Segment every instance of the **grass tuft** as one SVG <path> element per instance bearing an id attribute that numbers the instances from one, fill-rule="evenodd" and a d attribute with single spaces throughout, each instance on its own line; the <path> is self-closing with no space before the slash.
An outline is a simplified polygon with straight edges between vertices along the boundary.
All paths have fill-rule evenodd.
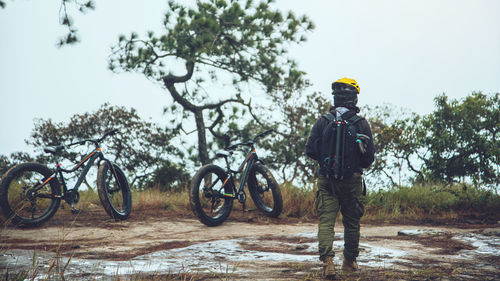
<path id="1" fill-rule="evenodd" d="M 134 210 L 157 209 L 179 212 L 180 211 L 190 211 L 189 202 L 189 195 L 186 190 L 178 192 L 163 192 L 157 189 L 151 189 L 153 190 L 137 191 L 133 191 L 132 196 L 133 206 Z"/>
<path id="2" fill-rule="evenodd" d="M 282 184 L 280 187 L 282 193 L 283 203 L 283 211 L 282 216 L 289 217 L 298 217 L 311 218 L 316 216 L 315 205 L 316 193 L 313 189 L 299 188 L 288 183 L 286 184 Z"/>

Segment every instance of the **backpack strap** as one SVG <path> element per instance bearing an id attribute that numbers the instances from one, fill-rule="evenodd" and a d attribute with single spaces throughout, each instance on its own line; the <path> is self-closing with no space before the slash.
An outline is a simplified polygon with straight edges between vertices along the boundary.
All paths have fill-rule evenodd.
<path id="1" fill-rule="evenodd" d="M 353 124 L 353 125 L 364 119 L 363 117 L 359 116 L 353 111 L 349 111 L 345 113 L 341 116 L 341 119 L 346 121 L 347 124 Z"/>
<path id="2" fill-rule="evenodd" d="M 346 120 L 348 123 L 349 124 L 353 124 L 353 125 L 360 121 L 364 119 L 363 117 L 356 115 L 355 115 L 351 117 Z"/>
<path id="3" fill-rule="evenodd" d="M 322 135 L 324 136 L 327 130 L 329 124 L 333 124 L 333 122 L 337 121 L 337 119 L 334 114 L 333 114 L 330 112 L 322 116 L 328 120 L 328 124 L 323 128 Z"/>
<path id="4" fill-rule="evenodd" d="M 351 110 L 350 110 L 346 112 L 339 117 L 343 120 L 348 120 L 354 116 L 356 116 L 356 112 Z"/>
<path id="5" fill-rule="evenodd" d="M 322 116 L 325 118 L 329 121 L 329 123 L 336 121 L 338 119 L 330 112 Z"/>

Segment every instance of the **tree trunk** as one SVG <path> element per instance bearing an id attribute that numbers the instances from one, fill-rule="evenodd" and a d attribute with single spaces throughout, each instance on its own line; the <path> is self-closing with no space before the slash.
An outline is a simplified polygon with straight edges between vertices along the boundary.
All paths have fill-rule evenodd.
<path id="1" fill-rule="evenodd" d="M 198 140 L 198 149 L 200 162 L 204 165 L 209 163 L 208 149 L 207 144 L 206 137 L 206 133 L 204 119 L 202 110 L 198 110 L 194 112 L 197 130 Z"/>
<path id="2" fill-rule="evenodd" d="M 228 99 L 212 104 L 196 105 L 192 103 L 178 92 L 175 87 L 175 83 L 184 83 L 192 77 L 194 69 L 194 62 L 187 60 L 186 65 L 187 74 L 183 76 L 175 76 L 171 74 L 163 77 L 164 84 L 170 93 L 175 102 L 179 103 L 183 108 L 184 110 L 192 112 L 194 115 L 196 124 L 198 140 L 198 149 L 200 162 L 204 165 L 209 163 L 209 159 L 206 135 L 206 128 L 202 110 L 215 110 L 218 114 L 217 118 L 208 128 L 213 135 L 218 138 L 223 139 L 226 144 L 229 145 L 229 136 L 225 135 L 218 135 L 213 128 L 221 122 L 223 115 L 221 108 L 224 104 L 231 102 L 236 102 L 245 105 L 242 98 L 238 95 L 234 98 Z"/>

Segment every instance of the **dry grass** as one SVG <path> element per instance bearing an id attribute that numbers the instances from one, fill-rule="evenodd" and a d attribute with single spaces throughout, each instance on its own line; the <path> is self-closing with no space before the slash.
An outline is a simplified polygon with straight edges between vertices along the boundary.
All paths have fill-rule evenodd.
<path id="1" fill-rule="evenodd" d="M 369 193 L 366 199 L 367 212 L 366 219 L 399 220 L 403 219 L 418 220 L 434 219 L 445 220 L 454 220 L 465 216 L 476 217 L 480 217 L 487 219 L 498 220 L 499 216 L 496 210 L 500 210 L 500 196 L 495 194 L 490 190 L 478 187 L 463 185 L 454 185 L 428 184 L 426 185 L 416 185 L 412 187 L 407 187 L 403 186 Z"/>
<path id="2" fill-rule="evenodd" d="M 500 220 L 498 213 L 500 206 L 500 196 L 489 190 L 476 187 L 460 185 L 449 186 L 449 185 L 430 184 L 410 187 L 393 187 L 386 190 L 373 191 L 369 189 L 365 201 L 366 210 L 363 220 L 364 222 L 375 221 L 400 222 L 412 221 L 435 220 L 446 221 L 444 220 L 457 221 L 467 218 L 480 218 L 486 221 L 496 221 Z M 164 210 L 182 214 L 191 214 L 188 190 L 163 192 L 158 189 L 150 189 L 142 191 L 132 190 L 133 211 L 148 210 Z M 308 189 L 300 188 L 290 184 L 280 184 L 283 201 L 283 207 L 282 218 L 292 218 L 311 219 L 316 217 L 315 203 L 316 195 L 316 190 L 312 188 Z M 76 207 L 82 210 L 99 208 L 101 204 L 97 192 L 90 189 L 80 191 L 80 201 Z M 256 209 L 249 195 L 247 201 L 247 209 Z M 234 208 L 239 208 L 237 203 Z M 4 223 L 3 217 L 0 222 Z"/>
<path id="3" fill-rule="evenodd" d="M 429 184 L 427 185 L 418 185 L 411 187 L 393 187 L 386 190 L 373 191 L 369 190 L 365 199 L 366 209 L 364 221 L 377 220 L 394 221 L 436 219 L 443 220 L 457 220 L 464 216 L 473 217 L 488 217 L 492 219 L 500 219 L 496 211 L 500 209 L 500 196 L 495 194 L 490 190 L 477 187 L 458 185 L 453 186 L 438 184 Z M 132 190 L 133 210 L 159 209 L 183 213 L 191 213 L 188 190 L 173 192 L 163 192 L 158 189 L 151 189 L 142 191 Z M 291 184 L 282 184 L 280 187 L 284 205 L 281 217 L 289 217 L 310 219 L 316 217 L 315 203 L 316 189 L 299 188 Z M 101 204 L 97 194 L 94 190 L 81 191 L 79 207 L 83 209 Z M 255 208 L 249 195 L 247 202 L 247 208 Z"/>
<path id="4" fill-rule="evenodd" d="M 187 190 L 176 192 L 163 192 L 157 189 L 150 189 L 142 191 L 132 190 L 132 194 L 133 210 L 159 209 L 177 211 L 189 210 L 189 196 Z M 93 190 L 84 190 L 80 192 L 80 201 L 78 204 L 78 208 L 84 210 L 101 205 L 97 192 Z"/>
<path id="5" fill-rule="evenodd" d="M 464 217 L 475 217 L 487 220 L 498 221 L 500 217 L 497 212 L 500 208 L 500 196 L 490 190 L 479 187 L 460 185 L 427 184 L 410 187 L 394 187 L 377 191 L 369 190 L 365 200 L 366 211 L 363 221 L 376 220 L 395 221 L 416 220 L 458 220 Z M 281 185 L 284 208 L 282 216 L 307 218 L 316 217 L 315 205 L 316 189 L 304 189 L 288 184 Z"/>
<path id="6" fill-rule="evenodd" d="M 133 206 L 134 210 L 157 209 L 169 210 L 178 212 L 179 211 L 190 210 L 189 203 L 189 195 L 186 190 L 178 192 L 163 192 L 156 189 L 151 190 L 139 191 L 133 191 L 132 196 Z"/>
<path id="7" fill-rule="evenodd" d="M 289 217 L 298 217 L 311 218 L 316 216 L 315 206 L 316 192 L 312 189 L 298 188 L 290 184 L 283 184 L 280 186 L 283 200 L 283 211 L 282 216 Z"/>

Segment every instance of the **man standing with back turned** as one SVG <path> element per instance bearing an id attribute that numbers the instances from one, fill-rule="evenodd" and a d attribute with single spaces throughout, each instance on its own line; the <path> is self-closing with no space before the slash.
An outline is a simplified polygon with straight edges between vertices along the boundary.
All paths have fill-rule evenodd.
<path id="1" fill-rule="evenodd" d="M 316 209 L 319 217 L 318 238 L 320 259 L 323 263 L 323 274 L 326 279 L 335 279 L 335 268 L 333 262 L 334 254 L 333 250 L 334 230 L 335 221 L 340 210 L 344 227 L 344 257 L 342 267 L 344 274 L 358 270 L 356 259 L 359 253 L 360 219 L 364 213 L 364 196 L 366 192 L 362 178 L 362 168 L 368 168 L 374 160 L 374 146 L 370 126 L 365 119 L 357 115 L 360 111 L 357 105 L 360 89 L 355 79 L 342 78 L 332 84 L 334 104 L 330 111 L 317 120 L 312 129 L 306 145 L 306 154 L 318 162 L 320 166 L 317 185 L 318 189 L 316 201 Z"/>

